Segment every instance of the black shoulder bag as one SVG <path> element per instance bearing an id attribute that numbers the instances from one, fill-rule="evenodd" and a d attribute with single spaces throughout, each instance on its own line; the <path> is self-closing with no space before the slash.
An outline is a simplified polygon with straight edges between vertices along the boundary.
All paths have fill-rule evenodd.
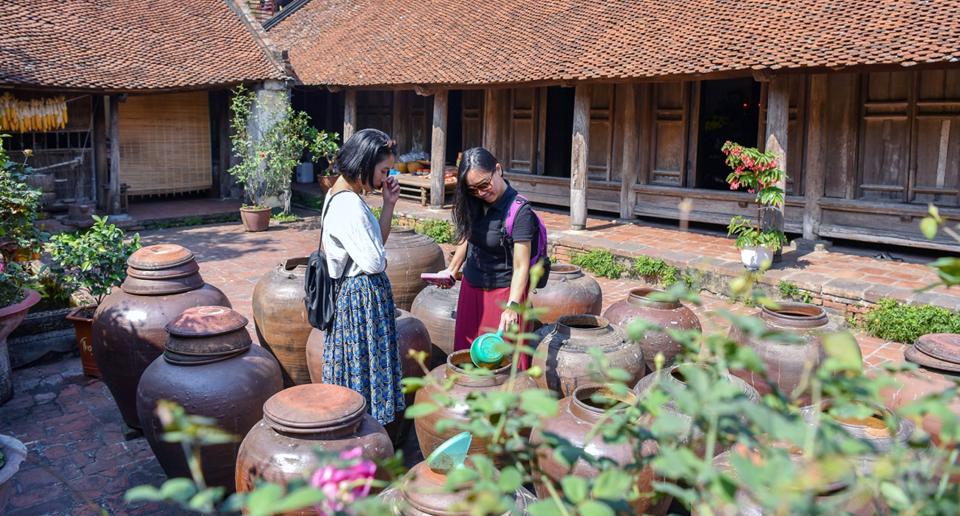
<path id="1" fill-rule="evenodd" d="M 332 195 L 321 213 L 320 226 L 320 242 L 317 250 L 311 253 L 308 260 L 304 286 L 305 294 L 304 299 L 309 323 L 313 327 L 323 331 L 327 331 L 333 326 L 333 320 L 336 309 L 336 289 L 338 280 L 331 277 L 327 266 L 327 262 L 322 242 L 324 222 L 327 211 L 332 203 L 334 197 L 349 190 L 342 190 Z M 349 256 L 344 273 L 349 265 L 350 261 Z"/>

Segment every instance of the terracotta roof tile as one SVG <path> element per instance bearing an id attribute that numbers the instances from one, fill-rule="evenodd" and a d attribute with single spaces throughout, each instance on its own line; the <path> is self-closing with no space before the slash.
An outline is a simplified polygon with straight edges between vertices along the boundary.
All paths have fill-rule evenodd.
<path id="1" fill-rule="evenodd" d="M 288 49 L 293 69 L 304 84 L 344 85 L 479 84 L 601 79 L 643 78 L 751 70 L 903 63 L 955 63 L 960 61 L 960 0 L 423 0 L 312 0 L 270 28 L 269 35 L 282 48 Z"/>
<path id="2" fill-rule="evenodd" d="M 240 17 L 241 11 L 226 0 L 135 0 L 5 0 L 0 5 L 0 83 L 7 84 L 84 89 L 136 90 L 147 89 L 169 89 L 238 83 L 246 80 L 283 79 L 283 68 L 267 54 L 263 43 Z"/>

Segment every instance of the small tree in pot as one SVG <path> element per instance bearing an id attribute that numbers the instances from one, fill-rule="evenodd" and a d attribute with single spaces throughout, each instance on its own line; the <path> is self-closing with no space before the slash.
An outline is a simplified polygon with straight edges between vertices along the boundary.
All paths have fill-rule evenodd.
<path id="1" fill-rule="evenodd" d="M 783 207 L 785 192 L 779 185 L 786 177 L 772 152 L 760 152 L 757 148 L 747 148 L 727 140 L 721 149 L 726 156 L 725 163 L 734 170 L 725 178 L 731 190 L 745 190 L 754 195 L 757 208 L 756 222 L 744 216 L 734 216 L 728 226 L 728 236 L 736 236 L 735 246 L 741 251 L 741 260 L 748 269 L 757 270 L 765 262 L 770 262 L 774 253 L 786 243 L 786 235 L 781 231 L 762 228 L 760 222 L 762 218 L 762 210 L 767 207 Z"/>
<path id="2" fill-rule="evenodd" d="M 114 287 L 122 283 L 126 276 L 127 260 L 132 253 L 141 247 L 139 234 L 135 234 L 129 241 L 125 241 L 125 234 L 123 230 L 108 222 L 108 218 L 94 216 L 95 224 L 88 230 L 80 234 L 64 233 L 55 235 L 46 247 L 54 263 L 54 267 L 72 291 L 83 291 L 93 298 L 95 304 L 77 307 L 66 318 L 74 323 L 84 373 L 90 376 L 100 376 L 92 351 L 91 340 L 91 326 L 96 308 Z"/>

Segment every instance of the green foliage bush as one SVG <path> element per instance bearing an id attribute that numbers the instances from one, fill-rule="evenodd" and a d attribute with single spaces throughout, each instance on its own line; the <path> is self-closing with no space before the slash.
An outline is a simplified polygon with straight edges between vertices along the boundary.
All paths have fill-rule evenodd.
<path id="1" fill-rule="evenodd" d="M 440 220 L 429 219 L 420 221 L 415 224 L 415 231 L 429 237 L 439 244 L 451 243 L 453 240 L 453 228 L 451 222 L 444 220 Z"/>
<path id="2" fill-rule="evenodd" d="M 31 254 L 39 251 L 47 235 L 36 226 L 42 192 L 26 184 L 24 178 L 33 171 L 25 162 L 15 162 L 10 160 L 3 145 L 3 139 L 8 135 L 0 135 L 0 308 L 22 301 L 24 288 L 32 288 L 35 278 L 32 270 L 21 262 L 31 259 Z"/>
<path id="3" fill-rule="evenodd" d="M 810 292 L 800 289 L 795 283 L 785 280 L 781 280 L 777 286 L 780 296 L 784 299 L 789 299 L 805 303 L 812 303 L 813 297 Z"/>
<path id="4" fill-rule="evenodd" d="M 619 279 L 625 271 L 625 267 L 617 261 L 615 256 L 608 250 L 593 249 L 585 253 L 575 254 L 571 259 L 571 263 L 580 267 L 598 276 L 605 277 L 612 279 Z"/>
<path id="5" fill-rule="evenodd" d="M 647 281 L 656 283 L 668 288 L 673 285 L 679 280 L 681 276 L 677 268 L 667 264 L 664 260 L 646 256 L 639 256 L 634 261 L 631 271 L 634 275 Z"/>
<path id="6" fill-rule="evenodd" d="M 863 327 L 868 333 L 879 338 L 907 344 L 911 344 L 922 335 L 933 333 L 960 333 L 960 313 L 936 306 L 930 305 L 906 305 L 892 299 L 881 299 L 877 305 L 864 316 Z"/>

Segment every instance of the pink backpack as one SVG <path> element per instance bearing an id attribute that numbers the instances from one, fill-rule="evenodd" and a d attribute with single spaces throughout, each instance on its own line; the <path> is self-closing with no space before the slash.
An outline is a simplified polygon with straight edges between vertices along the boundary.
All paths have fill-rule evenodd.
<path id="1" fill-rule="evenodd" d="M 536 286 L 538 288 L 543 288 L 546 284 L 549 277 L 551 263 L 547 255 L 547 232 L 546 227 L 542 220 L 537 213 L 531 210 L 538 224 L 539 234 L 537 249 L 535 249 L 531 258 L 531 266 L 535 265 L 539 261 L 543 260 L 544 273 Z M 507 237 L 512 237 L 515 221 L 521 207 L 529 202 L 526 198 L 518 194 L 508 209 L 504 224 L 504 231 Z"/>

